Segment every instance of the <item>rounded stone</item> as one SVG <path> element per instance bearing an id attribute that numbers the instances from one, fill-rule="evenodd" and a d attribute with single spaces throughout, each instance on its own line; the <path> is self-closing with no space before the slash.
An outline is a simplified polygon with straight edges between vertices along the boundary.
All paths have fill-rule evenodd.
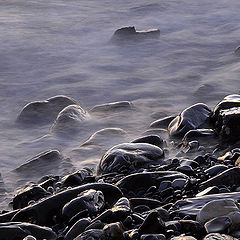
<path id="1" fill-rule="evenodd" d="M 226 232 L 229 227 L 231 226 L 232 222 L 231 218 L 227 216 L 220 216 L 222 217 L 217 217 L 212 219 L 209 221 L 204 224 L 206 225 L 204 225 L 207 232 L 208 233 L 214 233 L 219 232 L 217 233 L 222 233 Z"/>

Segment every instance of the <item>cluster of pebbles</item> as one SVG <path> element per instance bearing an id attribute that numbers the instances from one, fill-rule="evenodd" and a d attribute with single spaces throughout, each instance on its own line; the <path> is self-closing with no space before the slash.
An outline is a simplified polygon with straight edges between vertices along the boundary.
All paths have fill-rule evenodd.
<path id="1" fill-rule="evenodd" d="M 103 155 L 95 171 L 85 168 L 64 176 L 45 175 L 37 184 L 30 185 L 18 192 L 12 200 L 12 211 L 3 211 L 0 215 L 0 240 L 7 240 L 93 240 L 97 239 L 106 240 L 193 240 L 197 239 L 212 240 L 229 240 L 240 239 L 240 167 L 240 148 L 238 148 L 240 132 L 240 95 L 231 95 L 226 97 L 212 110 L 205 104 L 199 103 L 185 109 L 179 115 L 166 117 L 155 121 L 150 126 L 149 135 L 136 139 L 131 142 L 122 143 L 112 147 Z M 55 119 L 52 129 L 57 131 L 63 127 L 73 128 L 79 123 L 87 119 L 91 116 L 73 100 L 63 96 L 57 96 L 41 102 L 30 103 L 23 110 L 17 119 L 20 124 L 35 124 L 44 120 L 49 122 Z M 107 111 L 124 108 L 133 108 L 129 102 L 122 102 L 96 106 L 92 111 L 103 109 Z M 52 150 L 32 160 L 33 162 L 40 159 L 44 160 L 45 164 L 53 158 L 58 158 L 59 152 Z M 162 138 L 158 133 L 168 131 L 169 140 Z M 28 166 L 27 162 L 18 169 L 22 170 Z M 170 157 L 172 151 L 176 153 L 174 157 Z M 33 116 L 38 122 L 32 121 Z M 47 118 L 43 118 L 47 111 Z"/>

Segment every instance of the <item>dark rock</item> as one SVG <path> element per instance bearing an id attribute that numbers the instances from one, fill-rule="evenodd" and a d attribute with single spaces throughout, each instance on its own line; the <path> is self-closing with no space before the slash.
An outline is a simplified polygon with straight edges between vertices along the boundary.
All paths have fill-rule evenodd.
<path id="1" fill-rule="evenodd" d="M 184 165 L 186 166 L 180 166 L 176 168 L 176 171 L 178 171 L 190 176 L 195 174 L 195 173 L 192 167 L 190 166 Z"/>
<path id="2" fill-rule="evenodd" d="M 123 43 L 129 41 L 134 41 L 148 39 L 148 38 L 152 39 L 159 38 L 160 34 L 160 30 L 158 29 L 152 29 L 141 31 L 136 31 L 135 27 L 134 26 L 132 27 L 124 27 L 119 29 L 115 31 L 114 35 L 113 35 L 111 40 L 114 42 L 118 42 Z"/>
<path id="3" fill-rule="evenodd" d="M 196 221 L 190 220 L 179 220 L 179 222 L 181 225 L 181 231 L 184 233 L 189 234 L 190 232 L 191 236 L 197 237 L 195 238 L 201 238 L 199 237 L 205 235 L 206 232 L 205 231 L 204 226 L 200 223 Z"/>
<path id="4" fill-rule="evenodd" d="M 72 240 L 76 237 L 82 233 L 83 233 L 87 226 L 89 226 L 90 223 L 89 219 L 85 218 L 78 220 L 67 232 L 64 237 L 64 240 Z"/>
<path id="5" fill-rule="evenodd" d="M 64 96 L 55 96 L 53 97 L 48 99 L 44 101 L 40 101 L 32 102 L 26 105 L 23 109 L 19 115 L 17 119 L 17 122 L 27 124 L 29 125 L 44 124 L 52 122 L 56 117 L 60 111 L 69 105 L 76 104 L 76 102 L 72 99 L 68 97 Z"/>
<path id="6" fill-rule="evenodd" d="M 202 191 L 197 194 L 196 197 L 201 197 L 206 195 L 215 194 L 219 193 L 219 188 L 216 186 L 211 186 L 213 187 L 209 187 Z"/>
<path id="7" fill-rule="evenodd" d="M 132 143 L 146 143 L 154 145 L 158 147 L 162 147 L 163 145 L 163 139 L 156 135 L 151 135 L 143 137 L 133 140 Z"/>
<path id="8" fill-rule="evenodd" d="M 148 206 L 144 205 L 139 205 L 135 207 L 134 207 L 133 211 L 138 213 L 142 213 L 150 210 L 150 208 Z"/>
<path id="9" fill-rule="evenodd" d="M 123 227 L 121 223 L 119 222 L 115 222 L 117 223 L 112 223 L 105 225 L 105 228 L 104 226 L 103 231 L 106 237 L 106 239 L 111 240 L 119 240 L 123 239 Z"/>
<path id="10" fill-rule="evenodd" d="M 33 186 L 29 186 L 21 190 L 14 196 L 13 201 L 13 210 L 26 207 L 31 200 L 37 201 L 42 198 L 50 195 L 50 193 L 48 192 L 43 188 L 37 185 L 31 185 Z"/>
<path id="11" fill-rule="evenodd" d="M 88 230 L 84 232 L 75 238 L 74 240 L 106 240 L 106 237 L 103 231 L 104 230 L 96 229 L 92 229 Z"/>
<path id="12" fill-rule="evenodd" d="M 139 228 L 138 230 L 140 235 L 145 234 L 156 234 L 165 232 L 165 225 L 163 221 L 159 216 L 157 211 L 152 211 L 146 218 Z"/>
<path id="13" fill-rule="evenodd" d="M 142 236 L 141 234 L 140 240 L 166 240 L 166 239 L 165 235 L 161 234 L 143 234 Z"/>
<path id="14" fill-rule="evenodd" d="M 63 217 L 69 220 L 70 219 L 78 213 L 86 209 L 88 210 L 90 216 L 97 213 L 103 208 L 104 204 L 104 196 L 102 192 L 91 189 L 80 193 L 78 197 L 71 200 L 71 201 L 64 205 L 62 212 Z"/>
<path id="15" fill-rule="evenodd" d="M 177 178 L 179 179 L 174 179 L 172 182 L 172 187 L 175 189 L 183 189 L 187 182 L 187 180 L 183 178 Z"/>
<path id="16" fill-rule="evenodd" d="M 82 108 L 78 105 L 70 105 L 66 107 L 58 114 L 58 115 L 51 128 L 51 131 L 58 134 L 71 133 L 77 134 L 76 133 L 82 125 L 82 123 L 90 118 L 89 114 Z"/>
<path id="17" fill-rule="evenodd" d="M 130 205 L 134 208 L 137 206 L 142 205 L 144 205 L 150 208 L 151 209 L 157 208 L 163 205 L 162 204 L 160 201 L 159 201 L 155 199 L 143 198 L 130 198 L 129 201 L 130 201 Z"/>
<path id="18" fill-rule="evenodd" d="M 215 176 L 220 173 L 223 172 L 228 169 L 228 167 L 224 165 L 218 164 L 220 165 L 216 165 L 209 168 L 204 171 L 205 173 L 212 177 Z"/>
<path id="19" fill-rule="evenodd" d="M 0 223 L 9 222 L 10 222 L 10 221 L 14 215 L 18 212 L 19 212 L 19 209 L 15 210 L 9 212 L 5 212 L 1 214 L 0 215 Z"/>
<path id="20" fill-rule="evenodd" d="M 226 233 L 228 228 L 231 226 L 232 222 L 231 218 L 230 218 L 227 216 L 222 216 L 214 218 L 209 221 L 204 224 L 206 225 L 204 225 L 207 232 L 208 233 L 217 233 L 215 232 L 222 233 Z"/>
<path id="21" fill-rule="evenodd" d="M 132 103 L 128 101 L 118 101 L 120 102 L 115 102 L 103 104 L 94 106 L 94 107 L 89 111 L 94 113 L 97 112 L 104 112 L 102 113 L 109 112 L 117 112 L 126 110 L 130 110 L 134 108 Z"/>
<path id="22" fill-rule="evenodd" d="M 170 123 L 176 116 L 168 116 L 163 118 L 162 118 L 155 121 L 150 124 L 150 127 L 153 128 L 167 128 Z"/>
<path id="23" fill-rule="evenodd" d="M 112 206 L 122 195 L 122 194 L 119 188 L 111 184 L 101 183 L 95 183 L 91 184 L 87 184 L 67 190 L 63 191 L 45 199 L 37 203 L 22 209 L 13 216 L 12 221 L 19 221 L 26 222 L 33 221 L 37 223 L 35 224 L 49 226 L 54 225 L 53 216 L 61 216 L 61 212 L 64 205 L 70 201 L 75 198 L 81 193 L 86 190 L 93 189 L 97 191 L 102 191 L 104 195 L 105 202 L 107 206 Z"/>
<path id="24" fill-rule="evenodd" d="M 180 161 L 180 165 L 183 166 L 189 166 L 193 168 L 194 169 L 199 167 L 199 163 L 193 160 L 186 159 L 183 159 Z"/>
<path id="25" fill-rule="evenodd" d="M 95 229 L 103 229 L 105 225 L 102 221 L 101 223 L 101 220 L 97 220 L 95 221 L 94 221 L 89 225 L 86 227 L 86 230 Z"/>
<path id="26" fill-rule="evenodd" d="M 203 190 L 204 189 L 211 186 L 217 186 L 222 184 L 223 183 L 227 186 L 237 185 L 237 187 L 240 183 L 239 180 L 240 168 L 238 167 L 234 167 L 229 169 L 228 169 L 222 172 L 216 176 L 215 176 L 204 182 L 200 184 L 200 186 Z"/>
<path id="27" fill-rule="evenodd" d="M 124 237 L 124 239 L 129 240 L 138 240 L 139 238 L 139 234 L 137 229 L 132 229 L 134 230 L 125 231 L 123 235 Z"/>
<path id="28" fill-rule="evenodd" d="M 187 108 L 171 121 L 168 127 L 169 133 L 172 136 L 182 135 L 186 134 L 189 130 L 193 130 L 201 127 L 206 123 L 209 118 L 211 114 L 211 110 L 208 107 L 208 106 L 202 103 L 199 103 L 194 105 Z"/>
<path id="29" fill-rule="evenodd" d="M 106 152 L 102 158 L 99 164 L 98 169 L 98 174 L 102 173 L 117 172 L 121 172 L 122 170 L 129 171 L 143 167 L 149 164 L 163 164 L 164 162 L 162 159 L 164 154 L 162 149 L 156 146 L 150 144 L 144 143 L 124 143 L 115 146 Z"/>
<path id="30" fill-rule="evenodd" d="M 240 194 L 239 192 L 236 192 L 232 193 L 227 193 L 217 194 L 207 195 L 202 197 L 192 198 L 185 198 L 187 199 L 177 201 L 169 210 L 170 213 L 174 216 L 179 216 L 183 217 L 187 215 L 191 216 L 192 219 L 196 218 L 197 215 L 204 205 L 209 202 L 213 200 L 228 199 L 233 199 L 236 201 L 240 200 Z"/>
<path id="31" fill-rule="evenodd" d="M 159 186 L 158 190 L 161 191 L 162 191 L 170 187 L 171 187 L 171 181 L 162 181 Z"/>
<path id="32" fill-rule="evenodd" d="M 206 236 L 205 236 L 203 240 L 237 240 L 237 239 L 231 236 L 225 234 L 215 233 L 211 233 L 209 234 Z"/>

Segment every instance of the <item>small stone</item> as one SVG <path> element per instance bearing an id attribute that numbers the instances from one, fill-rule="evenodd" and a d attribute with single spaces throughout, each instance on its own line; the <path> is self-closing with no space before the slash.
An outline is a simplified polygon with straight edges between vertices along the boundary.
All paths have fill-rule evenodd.
<path id="1" fill-rule="evenodd" d="M 216 233 L 214 232 L 222 233 L 226 232 L 229 227 L 231 226 L 232 222 L 231 218 L 230 218 L 227 216 L 220 216 L 222 217 L 217 217 L 212 219 L 209 221 L 204 224 L 206 225 L 204 225 L 207 232 L 208 233 Z"/>
<path id="2" fill-rule="evenodd" d="M 141 235 L 141 236 L 140 240 L 166 240 L 166 239 L 165 235 L 161 234 L 145 234 Z"/>
<path id="3" fill-rule="evenodd" d="M 123 238 L 123 228 L 121 223 L 119 222 L 115 222 L 117 223 L 112 223 L 105 225 L 105 228 L 104 226 L 103 231 L 105 235 L 108 240 L 118 240 Z"/>

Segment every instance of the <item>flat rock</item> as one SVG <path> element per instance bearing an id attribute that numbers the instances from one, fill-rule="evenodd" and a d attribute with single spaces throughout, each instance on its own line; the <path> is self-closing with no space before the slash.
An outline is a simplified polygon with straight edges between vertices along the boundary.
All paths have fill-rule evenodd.
<path id="1" fill-rule="evenodd" d="M 106 152 L 102 158 L 98 166 L 98 174 L 105 173 L 116 172 L 120 172 L 123 170 L 130 172 L 132 170 L 140 168 L 149 164 L 164 164 L 163 156 L 164 158 L 164 153 L 162 149 L 156 146 L 150 144 L 144 143 L 124 143 L 115 146 Z"/>
<path id="2" fill-rule="evenodd" d="M 69 105 L 76 104 L 76 101 L 66 96 L 64 96 L 58 95 L 60 96 L 55 96 L 43 101 L 37 101 L 29 103 L 25 106 L 17 118 L 17 122 L 30 125 L 43 124 L 49 123 L 53 121 L 57 116 L 60 111 Z"/>
<path id="3" fill-rule="evenodd" d="M 202 126 L 206 123 L 209 118 L 211 114 L 211 110 L 208 107 L 208 106 L 202 103 L 198 103 L 187 108 L 178 115 L 177 117 L 172 120 L 168 126 L 168 129 L 170 136 L 174 136 L 181 135 L 181 136 L 187 133 L 188 131 L 200 128 Z"/>

